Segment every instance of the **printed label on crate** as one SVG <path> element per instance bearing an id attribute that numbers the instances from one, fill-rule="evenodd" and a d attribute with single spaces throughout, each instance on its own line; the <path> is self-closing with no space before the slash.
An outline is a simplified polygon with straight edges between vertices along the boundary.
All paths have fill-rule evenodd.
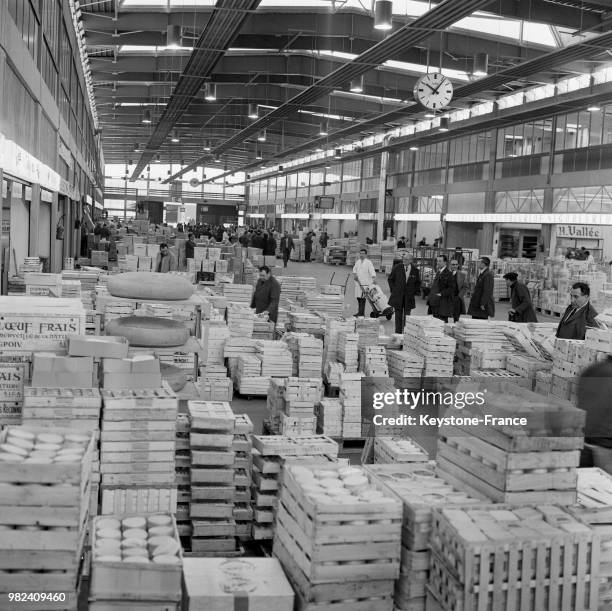
<path id="1" fill-rule="evenodd" d="M 79 316 L 51 316 L 45 317 L 41 315 L 33 316 L 14 314 L 3 314 L 0 318 L 0 350 L 37 350 L 42 348 L 49 349 L 62 349 L 66 336 L 73 334 L 81 334 L 83 318 Z"/>
<path id="2" fill-rule="evenodd" d="M 23 401 L 23 395 L 24 381 L 26 377 L 26 364 L 17 364 L 7 365 L 0 363 L 0 402 L 13 401 Z"/>

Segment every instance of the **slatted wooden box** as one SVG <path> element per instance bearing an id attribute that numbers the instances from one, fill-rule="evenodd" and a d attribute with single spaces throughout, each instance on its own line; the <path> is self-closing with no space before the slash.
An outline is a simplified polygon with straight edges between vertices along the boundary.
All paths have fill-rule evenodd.
<path id="1" fill-rule="evenodd" d="M 103 601 L 153 601 L 157 604 L 164 602 L 177 602 L 181 600 L 182 564 L 183 560 L 182 549 L 179 548 L 178 556 L 180 560 L 180 564 L 158 564 L 151 562 L 147 564 L 124 562 L 112 562 L 102 561 L 93 556 L 90 580 L 90 596 L 92 600 Z M 92 531 L 92 550 L 96 549 L 96 528 L 99 521 L 107 516 L 94 518 Z M 178 532 L 175 520 L 172 516 L 173 536 L 179 542 Z M 120 519 L 131 516 L 114 516 Z"/>
<path id="2" fill-rule="evenodd" d="M 599 569 L 599 537 L 592 529 L 573 518 L 565 509 L 552 505 L 528 506 L 519 508 L 506 505 L 490 505 L 474 509 L 452 508 L 435 508 L 431 541 L 432 559 L 429 585 L 444 610 L 512 611 L 523 610 L 595 611 L 598 607 Z"/>

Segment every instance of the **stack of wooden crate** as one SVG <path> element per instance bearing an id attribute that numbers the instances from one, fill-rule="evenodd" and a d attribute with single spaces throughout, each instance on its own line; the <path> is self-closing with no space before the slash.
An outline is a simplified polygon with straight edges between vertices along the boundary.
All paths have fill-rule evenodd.
<path id="1" fill-rule="evenodd" d="M 373 318 L 357 317 L 355 324 L 355 331 L 358 335 L 358 348 L 361 349 L 367 346 L 373 346 L 377 345 L 380 331 L 380 323 L 378 319 Z"/>
<path id="2" fill-rule="evenodd" d="M 334 437 L 342 437 L 342 405 L 339 399 L 326 397 L 320 401 L 315 410 L 317 418 L 317 432 Z"/>
<path id="3" fill-rule="evenodd" d="M 234 482 L 236 490 L 233 512 L 233 516 L 236 526 L 236 536 L 240 538 L 251 538 L 253 514 L 251 502 L 252 470 L 252 444 L 251 437 L 253 433 L 253 423 L 247 414 L 235 414 L 234 435 L 232 448 L 234 452 Z"/>
<path id="4" fill-rule="evenodd" d="M 584 524 L 588 524 L 600 540 L 599 566 L 600 585 L 599 590 L 599 609 L 608 609 L 612 604 L 612 477 L 609 473 L 598 468 L 582 468 L 578 470 L 577 504 L 569 507 L 569 512 Z"/>
<path id="5" fill-rule="evenodd" d="M 505 356 L 514 351 L 505 334 L 508 324 L 502 321 L 496 321 L 461 318 L 454 327 L 453 334 L 457 342 L 456 351 L 456 372 L 460 375 L 470 375 L 474 369 L 505 369 Z"/>
<path id="6" fill-rule="evenodd" d="M 497 502 L 520 504 L 535 503 L 573 504 L 576 498 L 577 469 L 584 440 L 585 412 L 574 407 L 568 402 L 551 397 L 546 397 L 511 384 L 506 384 L 486 393 L 486 403 L 481 412 L 467 406 L 461 416 L 482 418 L 482 423 L 475 426 L 441 426 L 436 460 L 438 472 L 442 477 L 475 495 L 483 496 Z M 485 419 L 483 415 L 490 418 L 524 418 L 523 424 L 512 426 Z"/>
<path id="7" fill-rule="evenodd" d="M 443 611 L 470 610 L 503 611 L 513 609 L 555 609 L 577 611 L 594 611 L 598 609 L 599 567 L 599 540 L 590 527 L 573 518 L 564 508 L 551 504 L 534 506 L 485 505 L 475 509 L 463 508 L 435 508 L 431 541 L 432 557 L 429 585 L 429 591 Z"/>
<path id="8" fill-rule="evenodd" d="M 431 558 L 429 547 L 433 508 L 470 504 L 480 505 L 482 501 L 477 500 L 458 490 L 435 475 L 434 466 L 421 463 L 386 465 L 369 465 L 365 468 L 372 484 L 378 488 L 396 496 L 404 505 L 404 516 L 402 528 L 402 557 L 400 574 L 395 586 L 395 608 L 399 611 L 426 611 L 426 588 L 429 577 L 429 566 Z"/>
<path id="9" fill-rule="evenodd" d="M 583 366 L 580 360 L 580 356 L 585 347 L 585 340 L 572 340 L 555 338 L 555 351 L 553 359 L 551 390 L 551 394 L 561 399 L 566 399 L 571 401 L 575 401 L 577 397 L 578 376 Z"/>
<path id="10" fill-rule="evenodd" d="M 343 410 L 342 418 L 343 430 L 342 435 L 346 438 L 360 437 L 362 432 L 361 393 L 361 383 L 362 373 L 342 373 L 340 377 L 340 391 L 339 395 Z"/>
<path id="11" fill-rule="evenodd" d="M 286 343 L 272 340 L 256 340 L 257 357 L 261 362 L 261 375 L 264 377 L 287 377 L 292 375 L 292 355 L 288 348 Z"/>
<path id="12" fill-rule="evenodd" d="M 3 532 L 0 541 L 0 605 L 3 610 L 76 610 L 83 551 L 86 537 L 90 499 L 91 471 L 94 443 L 93 435 L 79 430 L 63 429 L 49 430 L 18 426 L 6 428 L 0 435 L 0 528 Z M 21 593 L 39 593 L 37 600 Z M 9 593 L 18 593 L 26 598 L 9 597 Z"/>
<path id="13" fill-rule="evenodd" d="M 177 501 L 176 518 L 179 535 L 185 543 L 185 548 L 189 548 L 192 531 L 190 517 L 191 490 L 190 471 L 191 462 L 190 443 L 190 426 L 188 414 L 178 414 L 176 422 L 176 443 L 175 466 L 177 489 Z"/>
<path id="14" fill-rule="evenodd" d="M 361 468 L 329 466 L 324 469 L 292 465 L 287 465 L 284 470 L 274 535 L 273 554 L 279 559 L 296 593 L 297 611 L 334 610 L 360 610 L 393 611 L 393 583 L 399 574 L 402 507 L 400 501 L 371 487 Z"/>
<path id="15" fill-rule="evenodd" d="M 119 503 L 143 512 L 158 511 L 176 512 L 176 477 L 175 473 L 176 427 L 178 400 L 172 392 L 164 388 L 153 390 L 102 390 L 103 407 L 100 460 L 102 506 L 110 510 Z"/>
<path id="16" fill-rule="evenodd" d="M 404 332 L 404 345 L 415 351 L 424 358 L 424 366 L 423 375 L 427 377 L 451 377 L 453 373 L 453 365 L 456 347 L 456 343 L 454 339 L 444 333 L 444 323 L 440 320 L 426 316 L 409 316 L 406 321 Z"/>
<path id="17" fill-rule="evenodd" d="M 368 345 L 359 348 L 359 368 L 366 376 L 373 377 L 389 377 L 389 372 L 388 367 L 386 350 L 384 346 Z"/>
<path id="18" fill-rule="evenodd" d="M 94 519 L 93 530 L 90 596 L 88 609 L 92 611 L 106 611 L 128 609 L 132 611 L 179 611 L 182 594 L 182 572 L 183 557 L 175 520 L 171 514 L 137 515 L 123 516 L 101 516 Z"/>
<path id="19" fill-rule="evenodd" d="M 236 548 L 236 525 L 233 517 L 236 492 L 235 481 L 235 453 L 233 449 L 234 440 L 235 418 L 229 403 L 215 402 L 188 401 L 188 410 L 190 423 L 191 481 L 191 494 L 190 515 L 192 526 L 191 551 L 199 553 L 213 553 L 234 552 Z"/>
<path id="20" fill-rule="evenodd" d="M 389 375 L 394 378 L 416 378 L 420 379 L 422 375 L 424 367 L 424 357 L 409 349 L 409 347 L 405 347 L 404 350 L 387 350 L 387 358 Z"/>
<path id="21" fill-rule="evenodd" d="M 353 318 L 346 320 L 341 319 L 339 320 L 328 318 L 325 323 L 324 348 L 324 362 L 338 362 L 338 352 L 339 334 L 342 332 L 351 333 L 355 331 L 355 319 Z"/>
<path id="22" fill-rule="evenodd" d="M 359 337 L 356 333 L 340 332 L 338 338 L 337 358 L 339 362 L 343 364 L 346 372 L 351 373 L 357 372 L 358 368 L 358 341 Z"/>
<path id="23" fill-rule="evenodd" d="M 99 500 L 100 476 L 100 458 L 99 449 L 100 427 L 100 418 L 102 401 L 99 390 L 95 388 L 39 388 L 25 387 L 24 392 L 22 414 L 22 423 L 27 426 L 38 428 L 62 428 L 78 430 L 86 434 L 94 434 L 94 443 L 92 461 L 90 515 L 97 515 Z"/>
<path id="24" fill-rule="evenodd" d="M 274 519 L 280 486 L 280 477 L 285 461 L 318 462 L 323 466 L 336 462 L 338 453 L 338 444 L 329 438 L 322 435 L 315 436 L 294 438 L 283 436 L 253 436 L 252 469 L 252 491 L 254 520 L 253 527 L 253 539 L 258 540 L 272 539 L 274 529 Z"/>

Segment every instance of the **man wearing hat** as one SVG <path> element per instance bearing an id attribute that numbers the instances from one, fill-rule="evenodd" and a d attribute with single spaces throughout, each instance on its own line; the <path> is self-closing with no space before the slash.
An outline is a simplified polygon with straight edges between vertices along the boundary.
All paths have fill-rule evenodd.
<path id="1" fill-rule="evenodd" d="M 494 278 L 492 273 L 489 269 L 490 263 L 490 259 L 485 256 L 480 258 L 479 262 L 480 272 L 474 288 L 468 309 L 468 314 L 475 319 L 484 319 L 493 318 L 495 314 L 495 308 L 493 296 L 494 290 Z"/>
<path id="2" fill-rule="evenodd" d="M 509 272 L 503 276 L 510 291 L 511 297 L 511 308 L 509 312 L 511 322 L 523 323 L 537 322 L 537 317 L 533 307 L 529 289 L 524 283 L 518 282 L 518 274 L 515 272 Z"/>

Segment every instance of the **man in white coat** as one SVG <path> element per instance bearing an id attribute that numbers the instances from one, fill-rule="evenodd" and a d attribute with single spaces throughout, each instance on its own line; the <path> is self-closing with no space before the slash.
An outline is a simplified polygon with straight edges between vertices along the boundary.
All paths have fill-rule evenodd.
<path id="1" fill-rule="evenodd" d="M 363 293 L 364 289 L 376 283 L 376 273 L 373 264 L 367 257 L 367 250 L 363 247 L 359 253 L 359 257 L 356 261 L 352 270 L 354 277 L 355 294 L 358 304 L 358 311 L 354 316 L 365 316 L 365 309 L 366 299 Z"/>

